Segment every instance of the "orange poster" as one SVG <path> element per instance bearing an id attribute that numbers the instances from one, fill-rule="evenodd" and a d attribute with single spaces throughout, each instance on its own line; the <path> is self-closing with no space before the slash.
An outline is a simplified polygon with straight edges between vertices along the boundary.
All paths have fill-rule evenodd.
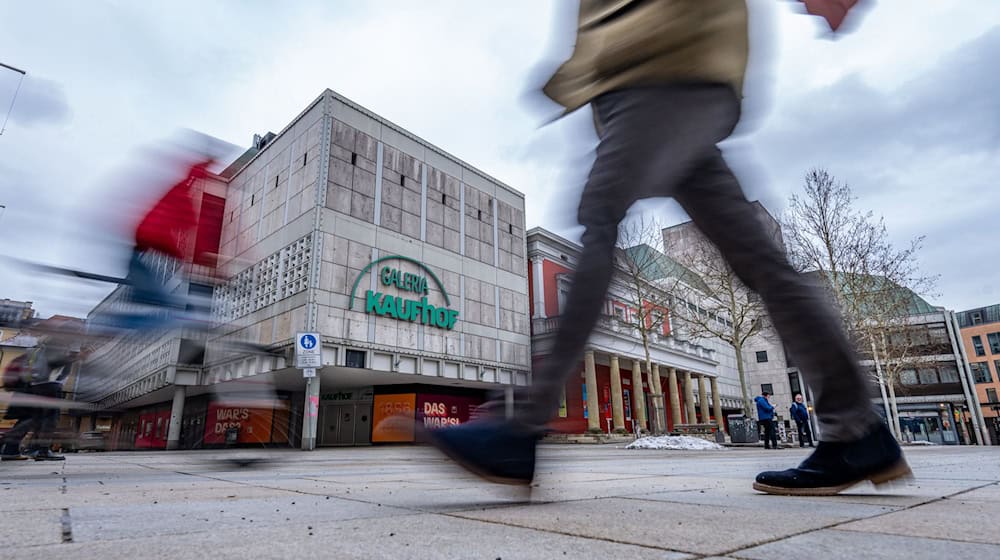
<path id="1" fill-rule="evenodd" d="M 381 395 L 374 395 L 372 442 L 378 443 L 387 442 L 414 442 L 414 414 L 416 399 L 416 393 Z"/>

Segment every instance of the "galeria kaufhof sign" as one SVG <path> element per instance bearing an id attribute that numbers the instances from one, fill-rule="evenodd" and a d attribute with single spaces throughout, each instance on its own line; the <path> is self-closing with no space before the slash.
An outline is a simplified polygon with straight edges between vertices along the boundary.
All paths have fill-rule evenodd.
<path id="1" fill-rule="evenodd" d="M 370 271 L 377 270 L 378 283 L 387 288 L 393 287 L 407 294 L 416 294 L 419 299 L 397 296 L 374 290 L 367 290 L 365 294 L 365 312 L 369 314 L 422 324 L 450 330 L 455 326 L 459 312 L 450 308 L 450 299 L 442 283 L 428 267 L 419 261 L 405 256 L 393 255 L 379 258 L 367 265 L 359 274 L 352 288 L 348 309 L 353 309 L 357 289 L 361 281 Z M 425 272 L 426 276 L 402 271 L 386 264 L 376 268 L 380 264 L 393 261 L 402 261 L 412 263 Z M 435 306 L 428 302 L 429 286 L 428 277 L 434 282 L 440 291 L 445 301 L 445 307 Z"/>

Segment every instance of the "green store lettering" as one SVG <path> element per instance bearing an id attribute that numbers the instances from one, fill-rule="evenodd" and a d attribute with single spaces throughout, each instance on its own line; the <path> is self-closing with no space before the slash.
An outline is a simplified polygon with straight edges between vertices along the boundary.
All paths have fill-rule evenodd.
<path id="1" fill-rule="evenodd" d="M 418 301 L 371 290 L 366 291 L 366 313 L 433 326 L 450 330 L 456 325 L 459 312 L 445 307 L 436 307 L 428 303 L 427 297 L 421 297 Z M 427 278 L 416 274 L 406 273 L 394 268 L 386 266 L 381 269 L 379 276 L 382 284 L 388 287 L 395 287 L 402 291 L 425 295 L 429 293 Z"/>

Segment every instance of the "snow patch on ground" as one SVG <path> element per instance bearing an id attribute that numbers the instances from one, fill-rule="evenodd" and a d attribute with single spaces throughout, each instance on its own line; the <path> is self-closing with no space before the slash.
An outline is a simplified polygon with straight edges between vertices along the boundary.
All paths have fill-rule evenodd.
<path id="1" fill-rule="evenodd" d="M 674 450 L 722 450 L 726 448 L 718 444 L 699 438 L 687 436 L 647 436 L 639 439 L 626 446 L 626 449 L 651 449 Z"/>

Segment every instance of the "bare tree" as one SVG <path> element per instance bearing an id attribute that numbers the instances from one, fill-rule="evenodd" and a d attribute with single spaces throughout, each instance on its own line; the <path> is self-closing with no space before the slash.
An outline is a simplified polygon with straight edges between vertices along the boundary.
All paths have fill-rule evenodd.
<path id="1" fill-rule="evenodd" d="M 638 333 L 644 354 L 646 371 L 652 376 L 651 344 L 669 334 L 671 295 L 672 289 L 680 280 L 678 265 L 655 248 L 662 243 L 659 224 L 643 216 L 623 223 L 619 229 L 616 263 L 624 294 L 624 302 L 629 308 L 628 312 L 613 316 L 613 320 Z M 654 381 L 651 393 L 655 414 L 651 422 L 652 431 L 661 432 L 666 429 L 665 414 L 665 405 L 660 383 Z"/>
<path id="2" fill-rule="evenodd" d="M 928 293 L 933 287 L 936 278 L 920 275 L 915 257 L 923 242 L 923 237 L 914 238 L 905 249 L 898 249 L 891 244 L 883 218 L 855 208 L 856 198 L 846 184 L 840 183 L 825 170 L 816 168 L 806 174 L 803 194 L 791 196 L 783 227 L 791 261 L 801 271 L 822 276 L 839 308 L 846 327 L 854 340 L 859 352 L 874 357 L 876 382 L 889 390 L 887 413 L 898 437 L 899 424 L 894 387 L 904 369 L 911 367 L 916 341 L 909 336 L 906 317 L 913 314 L 917 294 Z"/>
<path id="3" fill-rule="evenodd" d="M 676 285 L 673 305 L 675 324 L 682 335 L 695 340 L 717 338 L 734 349 L 741 390 L 744 413 L 747 417 L 751 416 L 751 401 L 744 358 L 744 349 L 748 341 L 756 336 L 770 333 L 768 316 L 762 300 L 742 283 L 713 244 L 699 234 L 682 254 L 683 264 L 693 271 L 689 281 Z"/>

